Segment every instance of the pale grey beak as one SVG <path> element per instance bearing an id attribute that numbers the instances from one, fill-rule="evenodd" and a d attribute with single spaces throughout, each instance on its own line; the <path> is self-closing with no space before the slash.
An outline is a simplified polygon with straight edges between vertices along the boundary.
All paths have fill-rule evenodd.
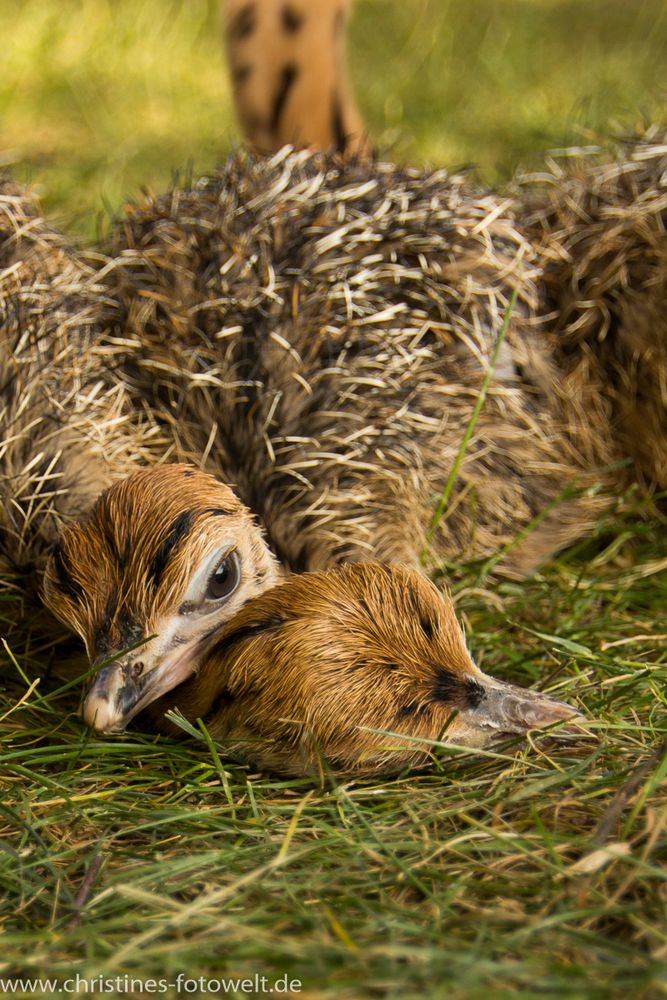
<path id="1" fill-rule="evenodd" d="M 153 671 L 144 673 L 136 668 L 141 665 L 133 659 L 128 661 L 119 661 L 103 667 L 95 677 L 84 700 L 82 715 L 86 724 L 100 733 L 112 733 L 122 731 L 137 711 L 148 682 Z"/>
<path id="2" fill-rule="evenodd" d="M 83 703 L 82 715 L 85 723 L 99 733 L 110 734 L 122 732 L 133 718 L 144 708 L 171 690 L 194 673 L 197 665 L 200 642 L 194 642 L 180 646 L 158 659 L 147 655 L 145 648 L 131 653 L 119 660 L 102 667 L 94 678 Z"/>
<path id="3" fill-rule="evenodd" d="M 585 720 L 575 708 L 538 691 L 523 688 L 497 680 L 487 675 L 483 675 L 483 696 L 475 707 L 462 710 L 459 717 L 462 723 L 490 739 L 494 739 L 515 734 L 522 735 L 533 729 L 542 729 L 559 722 L 566 721 L 573 724 L 558 730 L 570 733 L 579 732 Z"/>

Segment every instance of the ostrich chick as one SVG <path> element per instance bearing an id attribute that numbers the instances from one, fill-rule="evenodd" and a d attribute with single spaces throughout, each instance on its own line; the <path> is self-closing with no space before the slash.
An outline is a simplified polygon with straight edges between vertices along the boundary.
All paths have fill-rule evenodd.
<path id="1" fill-rule="evenodd" d="M 347 776 L 386 773 L 427 763 L 435 740 L 470 747 L 482 747 L 500 738 L 575 717 L 573 708 L 540 693 L 495 680 L 479 670 L 471 658 L 451 601 L 416 570 L 372 562 L 346 565 L 320 572 L 293 576 L 257 598 L 213 636 L 196 675 L 150 707 L 149 714 L 156 728 L 178 735 L 179 728 L 163 717 L 166 710 L 176 708 L 189 720 L 203 719 L 210 733 L 231 756 L 260 768 L 287 775 L 322 775 L 326 768 Z"/>
<path id="2" fill-rule="evenodd" d="M 57 617 L 83 638 L 92 666 L 99 666 L 84 711 L 84 718 L 101 730 L 113 730 L 121 719 L 124 726 L 141 708 L 188 677 L 200 660 L 202 644 L 249 600 L 278 580 L 280 570 L 251 514 L 228 487 L 196 469 L 176 464 L 138 471 L 104 491 L 88 516 L 65 529 L 45 570 L 44 600 Z M 107 696 L 114 689 L 120 693 L 114 702 Z M 133 682 L 131 700 L 126 683 Z"/>
<path id="3" fill-rule="evenodd" d="M 89 520 L 68 530 L 47 575 L 46 599 L 54 611 L 85 638 L 91 659 L 107 658 L 144 637 L 149 642 L 100 669 L 84 702 L 84 720 L 100 732 L 119 732 L 144 707 L 156 729 L 179 732 L 164 716 L 167 709 L 176 707 L 189 719 L 201 718 L 231 756 L 272 771 L 292 775 L 321 773 L 322 761 L 341 774 L 381 773 L 427 762 L 434 739 L 478 748 L 507 733 L 521 733 L 575 716 L 573 709 L 544 695 L 495 680 L 482 673 L 472 661 L 450 600 L 417 571 L 374 563 L 354 564 L 294 577 L 272 587 L 277 572 L 249 515 L 228 488 L 184 466 L 168 466 L 137 474 L 106 491 Z"/>

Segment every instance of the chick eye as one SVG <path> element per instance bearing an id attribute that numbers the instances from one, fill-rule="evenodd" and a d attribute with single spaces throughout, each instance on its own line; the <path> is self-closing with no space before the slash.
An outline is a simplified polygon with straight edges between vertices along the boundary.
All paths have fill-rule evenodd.
<path id="1" fill-rule="evenodd" d="M 209 579 L 205 596 L 207 600 L 218 601 L 229 597 L 236 589 L 240 581 L 240 562 L 236 553 L 232 552 L 219 563 Z"/>

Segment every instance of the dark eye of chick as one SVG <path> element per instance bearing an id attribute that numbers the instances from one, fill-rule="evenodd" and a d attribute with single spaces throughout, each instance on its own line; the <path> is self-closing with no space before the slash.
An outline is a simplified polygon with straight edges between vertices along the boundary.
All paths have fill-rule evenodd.
<path id="1" fill-rule="evenodd" d="M 205 599 L 217 601 L 227 598 L 235 591 L 240 581 L 240 561 L 236 552 L 232 552 L 221 561 L 209 579 Z"/>

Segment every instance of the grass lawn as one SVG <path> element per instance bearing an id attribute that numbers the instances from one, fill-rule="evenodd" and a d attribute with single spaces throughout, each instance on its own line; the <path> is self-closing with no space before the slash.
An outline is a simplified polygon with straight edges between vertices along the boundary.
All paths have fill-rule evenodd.
<path id="1" fill-rule="evenodd" d="M 667 7 L 662 0 L 357 0 L 351 43 L 350 66 L 363 111 L 380 149 L 389 156 L 448 165 L 477 164 L 481 176 L 492 184 L 506 179 L 519 163 L 537 164 L 546 148 L 592 141 L 662 115 L 667 87 Z M 14 173 L 37 183 L 47 210 L 71 230 L 92 238 L 107 224 L 109 213 L 144 185 L 161 191 L 177 171 L 207 172 L 239 139 L 233 119 L 221 45 L 220 0 L 0 0 L 3 35 L 0 81 L 0 160 L 14 164 Z"/>
<path id="2" fill-rule="evenodd" d="M 592 721 L 589 737 L 507 744 L 484 756 L 443 748 L 431 771 L 322 789 L 261 775 L 227 762 L 203 738 L 177 742 L 133 732 L 111 740 L 92 738 L 76 718 L 79 686 L 72 686 L 64 652 L 13 626 L 19 609 L 9 600 L 0 606 L 0 632 L 9 643 L 0 672 L 0 997 L 3 976 L 165 979 L 263 976 L 301 981 L 308 1000 L 537 997 L 651 1000 L 667 995 L 667 532 L 632 494 L 600 524 L 595 535 L 522 584 L 486 580 L 475 565 L 447 568 L 474 654 L 483 670 L 526 685 L 536 684 L 579 706 Z M 365 113 L 382 148 L 401 158 L 450 164 L 474 161 L 485 180 L 500 184 L 519 163 L 536 164 L 547 146 L 588 141 L 660 114 L 667 83 L 667 6 L 658 0 L 359 0 L 352 44 L 352 65 Z M 219 43 L 217 2 L 201 0 L 0 0 L 4 38 L 0 60 L 0 153 L 18 177 L 37 181 L 48 213 L 86 240 L 105 230 L 110 213 L 142 185 L 161 189 L 177 169 L 209 170 L 236 140 Z M 119 996 L 178 996 L 175 985 L 154 994 L 136 985 Z"/>

